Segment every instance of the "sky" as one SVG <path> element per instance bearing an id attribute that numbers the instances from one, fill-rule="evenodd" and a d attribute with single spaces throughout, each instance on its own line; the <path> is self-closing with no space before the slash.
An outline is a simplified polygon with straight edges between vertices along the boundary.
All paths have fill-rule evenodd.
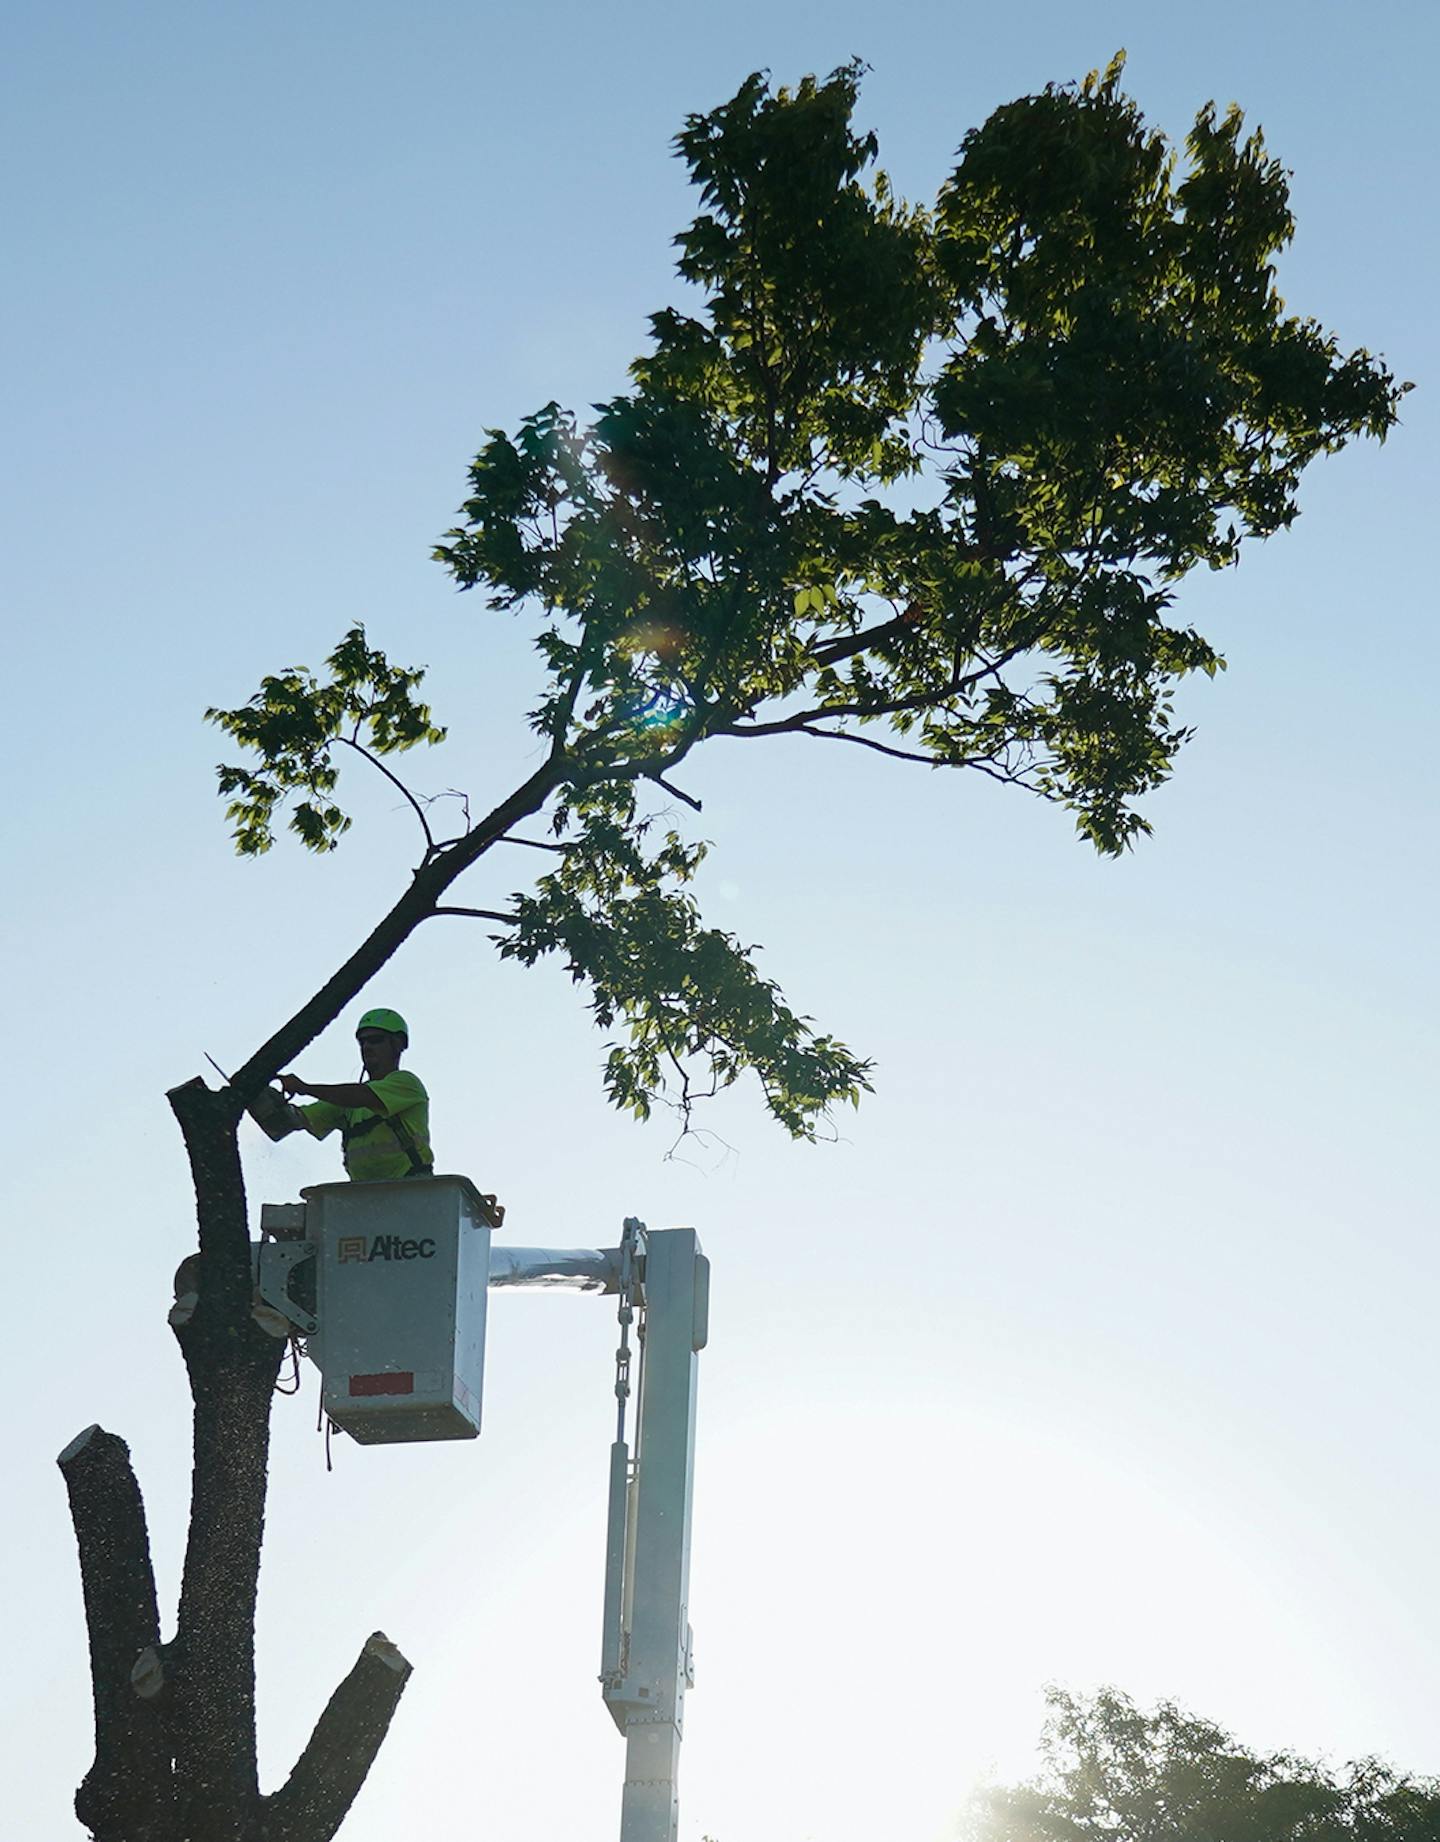
<path id="1" fill-rule="evenodd" d="M 866 59 L 860 111 L 900 192 L 932 197 L 964 132 L 998 104 L 1128 53 L 1126 88 L 1177 139 L 1206 100 L 1238 101 L 1291 171 L 1298 234 L 1280 269 L 1286 299 L 1417 382 L 1396 433 L 1313 468 L 1294 529 L 1182 591 L 1179 610 L 1227 654 L 1229 671 L 1181 693 L 1197 736 L 1147 810 L 1156 835 L 1118 863 L 1095 858 L 1060 813 L 1011 790 L 785 741 L 763 757 L 707 748 L 686 770 L 714 848 L 702 893 L 801 1010 L 877 1062 L 876 1091 L 825 1146 L 792 1145 L 738 1089 L 687 1143 L 606 1108 L 599 1036 L 561 970 L 502 967 L 474 923 L 429 925 L 366 994 L 407 1013 L 441 1163 L 502 1194 L 517 1243 L 613 1244 L 624 1216 L 697 1227 L 713 1265 L 712 1335 L 702 1366 L 681 1842 L 942 1842 L 978 1781 L 1032 1770 L 1046 1683 L 1172 1698 L 1262 1746 L 1440 1771 L 1434 1317 L 1435 695 L 1435 14 L 1418 4 L 1013 5 L 680 5 L 80 4 L 15 1 L 4 24 L 4 555 L 7 659 L 6 938 L 9 1510 L 0 1526 L 9 1656 L 0 1698 L 7 1829 L 65 1842 L 91 1735 L 78 1571 L 54 1454 L 94 1419 L 129 1440 L 146 1497 L 166 1619 L 178 1584 L 188 1482 L 188 1393 L 164 1313 L 194 1218 L 166 1087 L 244 1057 L 325 978 L 395 897 L 414 858 L 413 820 L 384 787 L 352 786 L 357 825 L 333 859 L 233 857 L 215 792 L 207 705 L 243 702 L 266 670 L 320 659 L 353 620 L 426 679 L 450 743 L 411 768 L 422 791 L 497 795 L 529 769 L 536 665 L 524 626 L 457 595 L 429 558 L 484 435 L 554 398 L 581 410 L 621 387 L 651 311 L 677 298 L 670 241 L 694 209 L 669 139 L 759 67 L 781 81 Z M 345 1842 L 596 1841 L 616 1835 L 623 1750 L 596 1689 L 615 1321 L 602 1299 L 501 1295 L 492 1300 L 484 1435 L 475 1445 L 322 1451 L 314 1383 L 278 1406 L 259 1624 L 261 1774 L 276 1786 L 367 1633 L 384 1628 L 416 1670 Z M 334 1147 L 246 1136 L 251 1198 L 281 1202 L 338 1173 Z M 354 1008 L 300 1062 L 312 1081 L 352 1077 Z M 492 856 L 466 899 L 496 906 L 534 867 Z"/>

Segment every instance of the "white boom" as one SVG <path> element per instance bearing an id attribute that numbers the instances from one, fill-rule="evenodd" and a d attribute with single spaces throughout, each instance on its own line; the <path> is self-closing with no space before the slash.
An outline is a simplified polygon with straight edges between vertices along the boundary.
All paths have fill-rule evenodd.
<path id="1" fill-rule="evenodd" d="M 694 1685 L 688 1594 L 698 1355 L 708 1336 L 709 1264 L 692 1229 L 651 1230 L 629 1218 L 618 1249 L 494 1248 L 468 1179 L 442 1177 L 423 1182 L 318 1186 L 299 1204 L 265 1206 L 261 1232 L 282 1237 L 256 1244 L 257 1319 L 277 1333 L 304 1332 L 324 1377 L 325 1401 L 365 1442 L 470 1437 L 479 1432 L 486 1290 L 523 1286 L 618 1295 L 617 1430 L 611 1452 L 601 1670 L 602 1695 L 627 1745 L 619 1842 L 677 1842 L 679 1757 L 686 1689 Z M 638 1369 L 633 1448 L 626 1427 L 632 1354 Z M 488 1288 L 465 1279 L 482 1254 L 488 1261 Z"/>
<path id="2" fill-rule="evenodd" d="M 611 1449 L 601 1673 L 602 1694 L 626 1743 L 626 1773 L 622 1797 L 620 1842 L 676 1842 L 678 1830 L 678 1773 L 685 1690 L 694 1684 L 691 1629 L 688 1620 L 689 1568 L 698 1357 L 708 1338 L 709 1264 L 692 1229 L 649 1231 L 631 1218 L 619 1250 L 492 1249 L 491 1286 L 564 1286 L 619 1294 L 621 1330 L 617 1380 L 617 1437 Z M 633 1455 L 626 1437 L 631 1325 L 635 1329 L 638 1376 Z"/>
<path id="3" fill-rule="evenodd" d="M 622 1801 L 621 1842 L 677 1842 L 678 1772 L 685 1689 L 694 1685 L 691 1635 L 688 1619 L 690 1533 L 698 1357 L 708 1338 L 709 1266 L 692 1229 L 645 1232 L 638 1223 L 628 1223 L 621 1270 L 629 1253 L 634 1265 L 640 1369 L 633 1461 L 624 1437 L 625 1394 L 619 1381 L 619 1425 L 612 1455 L 601 1681 L 604 1698 L 627 1743 L 626 1774 Z M 624 1353 L 626 1296 L 622 1289 L 622 1368 L 629 1369 Z"/>

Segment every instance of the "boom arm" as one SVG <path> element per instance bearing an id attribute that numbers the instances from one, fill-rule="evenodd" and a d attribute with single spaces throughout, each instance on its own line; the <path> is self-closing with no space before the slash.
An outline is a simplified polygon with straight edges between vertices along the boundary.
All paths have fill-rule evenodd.
<path id="1" fill-rule="evenodd" d="M 709 1264 L 692 1229 L 645 1232 L 638 1223 L 627 1223 L 627 1238 L 621 1249 L 622 1353 L 628 1279 L 635 1302 L 640 1369 L 633 1464 L 623 1434 L 624 1394 L 621 1390 L 621 1428 L 611 1456 L 602 1693 L 628 1745 L 622 1803 L 621 1842 L 676 1842 L 678 1827 L 678 1771 L 685 1691 L 694 1681 L 687 1603 L 698 1355 L 708 1339 Z"/>
<path id="2" fill-rule="evenodd" d="M 618 1295 L 621 1329 L 617 1376 L 617 1436 L 611 1452 L 601 1683 L 605 1703 L 627 1743 L 619 1842 L 678 1842 L 678 1763 L 686 1688 L 693 1686 L 688 1590 L 698 1355 L 708 1339 L 709 1264 L 692 1229 L 649 1230 L 630 1218 L 619 1249 L 492 1248 L 485 1200 L 465 1178 L 314 1186 L 299 1204 L 263 1206 L 262 1241 L 254 1245 L 258 1320 L 276 1336 L 304 1332 L 323 1375 L 328 1408 L 362 1441 L 467 1437 L 477 1434 L 486 1294 L 497 1287 L 567 1288 Z M 638 1366 L 633 1451 L 625 1433 L 632 1353 Z M 174 1308 L 193 1311 L 193 1292 Z"/>

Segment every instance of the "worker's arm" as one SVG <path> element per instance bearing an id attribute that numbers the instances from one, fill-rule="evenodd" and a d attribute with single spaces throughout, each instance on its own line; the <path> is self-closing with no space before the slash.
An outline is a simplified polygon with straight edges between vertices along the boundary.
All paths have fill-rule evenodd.
<path id="1" fill-rule="evenodd" d="M 287 1097 L 299 1094 L 345 1109 L 364 1109 L 383 1114 L 387 1110 L 369 1086 L 358 1083 L 336 1084 L 308 1084 L 292 1073 L 280 1077 L 280 1084 Z"/>

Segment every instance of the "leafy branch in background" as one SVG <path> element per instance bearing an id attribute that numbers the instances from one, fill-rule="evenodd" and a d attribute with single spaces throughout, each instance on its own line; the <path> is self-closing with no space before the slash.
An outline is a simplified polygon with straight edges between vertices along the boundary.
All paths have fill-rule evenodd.
<path id="1" fill-rule="evenodd" d="M 1165 1702 L 1148 1713 L 1113 1688 L 1084 1699 L 1052 1688 L 1042 1747 L 1046 1770 L 1033 1784 L 988 1789 L 975 1798 L 966 1832 L 969 1842 L 1201 1842 L 1223 1837 L 1228 1842 L 1431 1842 L 1440 1830 L 1440 1780 L 1405 1775 L 1375 1759 L 1359 1761 L 1338 1773 L 1289 1753 L 1254 1754 L 1221 1728 Z"/>
<path id="2" fill-rule="evenodd" d="M 543 793 L 564 858 L 515 904 L 499 952 L 527 964 L 559 954 L 613 1040 L 604 1069 L 609 1097 L 643 1117 L 667 1091 L 681 1103 L 754 1070 L 777 1120 L 804 1137 L 835 1101 L 858 1101 L 870 1068 L 792 1012 L 740 942 L 703 925 L 690 887 L 700 852 L 671 832 L 656 849 L 644 783 L 695 806 L 671 776 L 698 744 L 788 736 L 847 743 L 905 762 L 986 774 L 1065 807 L 1093 847 L 1116 855 L 1149 829 L 1138 802 L 1166 779 L 1189 732 L 1173 712 L 1177 681 L 1224 665 L 1206 639 L 1174 617 L 1176 585 L 1193 567 L 1233 564 L 1244 542 L 1290 524 L 1303 467 L 1357 435 L 1385 436 L 1404 388 L 1366 351 L 1346 355 L 1315 322 L 1286 314 L 1273 263 L 1293 232 L 1285 173 L 1236 111 L 1201 110 L 1181 157 L 1120 90 L 1121 59 L 1103 73 L 1008 104 L 967 135 L 932 208 L 905 205 L 876 166 L 876 139 L 852 126 L 861 66 L 777 90 L 756 74 L 721 108 L 689 118 L 676 144 L 700 193 L 701 212 L 677 240 L 685 302 L 652 315 L 650 348 L 588 427 L 554 402 L 486 440 L 471 469 L 469 497 L 435 554 L 459 585 L 533 621 L 544 681 L 530 721 L 549 749 Z M 281 801 L 297 793 L 289 824 L 311 849 L 331 849 L 349 822 L 336 801 L 335 743 L 366 744 L 374 759 L 441 735 L 415 695 L 421 674 L 392 668 L 355 628 L 332 658 L 330 680 L 286 672 L 241 710 L 210 714 L 262 763 L 219 770 L 241 852 L 265 850 Z M 458 874 L 503 835 L 482 826 L 438 845 L 426 824 L 426 853 Z"/>
<path id="3" fill-rule="evenodd" d="M 414 698 L 424 673 L 392 667 L 383 653 L 368 646 L 363 626 L 352 626 L 329 658 L 330 677 L 323 682 L 302 666 L 265 678 L 257 695 L 237 710 L 207 709 L 206 716 L 263 761 L 260 771 L 225 765 L 217 770 L 221 794 L 231 798 L 226 810 L 239 855 L 257 856 L 271 849 L 275 814 L 298 791 L 287 823 L 308 848 L 320 852 L 332 851 L 351 822 L 332 799 L 338 778 L 333 752 L 336 742 L 351 747 L 380 766 L 377 758 L 443 740 L 446 732 L 432 724 L 428 707 Z M 416 806 L 429 843 L 434 845 L 424 815 Z"/>

